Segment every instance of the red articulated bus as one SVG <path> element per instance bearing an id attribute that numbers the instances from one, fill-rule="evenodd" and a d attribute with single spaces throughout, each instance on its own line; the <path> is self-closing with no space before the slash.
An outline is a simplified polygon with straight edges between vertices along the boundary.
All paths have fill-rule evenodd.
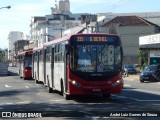
<path id="1" fill-rule="evenodd" d="M 18 64 L 19 68 L 19 73 L 20 77 L 24 79 L 24 80 L 27 79 L 32 79 L 32 50 L 27 50 L 29 51 L 19 52 L 18 55 L 18 62 L 19 66 Z"/>
<path id="2" fill-rule="evenodd" d="M 122 49 L 120 37 L 116 35 L 94 33 L 96 34 L 77 34 L 60 38 L 43 44 L 43 49 L 36 49 L 38 50 L 42 50 L 40 54 L 42 55 L 41 61 L 43 61 L 43 70 L 38 71 L 44 76 L 43 80 L 42 78 L 36 81 L 41 81 L 49 88 L 49 92 L 56 90 L 61 92 L 65 99 L 69 99 L 73 95 L 97 94 L 101 94 L 105 97 L 110 97 L 111 94 L 117 94 L 121 93 L 122 89 L 122 55 L 123 52 Z M 34 62 L 38 62 L 37 58 Z"/>

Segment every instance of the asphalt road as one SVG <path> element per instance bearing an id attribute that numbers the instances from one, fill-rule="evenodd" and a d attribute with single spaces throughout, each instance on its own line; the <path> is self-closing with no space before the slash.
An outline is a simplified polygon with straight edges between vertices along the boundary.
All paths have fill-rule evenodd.
<path id="1" fill-rule="evenodd" d="M 155 119 L 160 119 L 157 115 L 160 115 L 160 96 L 159 89 L 160 82 L 145 83 L 141 83 L 137 80 L 131 78 L 131 76 L 124 79 L 124 88 L 122 93 L 118 95 L 112 95 L 110 99 L 104 98 L 100 95 L 88 96 L 82 96 L 78 98 L 74 98 L 71 100 L 66 100 L 58 93 L 48 93 L 48 89 L 41 84 L 35 84 L 34 80 L 26 80 L 20 79 L 18 75 L 14 74 L 13 76 L 0 76 L 0 109 L 1 115 L 5 115 L 4 111 L 5 112 L 12 112 L 11 114 L 15 117 L 19 114 L 24 115 L 20 117 L 25 117 L 25 115 L 30 115 L 30 113 L 37 113 L 37 117 L 43 116 L 41 119 L 45 119 L 45 117 L 52 119 L 66 119 L 83 119 L 90 120 L 94 119 L 98 120 L 105 119 L 135 119 L 133 120 L 142 119 L 148 119 L 146 120 Z M 16 71 L 16 68 L 9 68 L 10 71 Z M 15 115 L 13 112 L 17 112 Z M 144 115 L 146 117 L 141 117 Z"/>

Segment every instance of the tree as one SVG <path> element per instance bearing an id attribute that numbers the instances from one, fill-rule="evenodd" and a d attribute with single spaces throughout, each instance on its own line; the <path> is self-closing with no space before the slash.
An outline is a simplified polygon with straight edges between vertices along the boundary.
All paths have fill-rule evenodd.
<path id="1" fill-rule="evenodd" d="M 141 69 L 144 69 L 148 64 L 148 55 L 149 51 L 147 50 L 139 50 L 138 53 L 138 61 L 141 67 Z"/>
<path id="2" fill-rule="evenodd" d="M 2 50 L 1 48 L 0 53 L 0 62 L 4 61 L 5 59 L 5 53 L 7 53 L 8 49 L 7 49 Z"/>

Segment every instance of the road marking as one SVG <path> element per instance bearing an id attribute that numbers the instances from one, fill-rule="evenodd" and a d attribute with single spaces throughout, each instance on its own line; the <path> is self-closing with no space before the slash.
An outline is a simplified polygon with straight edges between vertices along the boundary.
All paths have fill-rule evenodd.
<path id="1" fill-rule="evenodd" d="M 5 85 L 5 87 L 9 88 L 13 86 L 11 86 Z"/>
<path id="2" fill-rule="evenodd" d="M 63 99 L 59 99 L 57 100 L 49 100 L 55 102 L 62 101 L 66 101 Z"/>
<path id="3" fill-rule="evenodd" d="M 158 92 L 149 91 L 147 90 L 137 89 L 133 91 L 137 91 L 149 93 L 160 95 L 160 93 Z"/>
<path id="4" fill-rule="evenodd" d="M 8 105 L 12 105 L 14 103 L 5 103 Z"/>
<path id="5" fill-rule="evenodd" d="M 134 98 L 122 96 L 112 95 L 113 96 L 120 98 L 124 98 L 131 99 L 135 101 L 140 101 L 145 102 L 143 101 L 150 102 L 160 102 L 160 100 L 142 100 Z"/>
<path id="6" fill-rule="evenodd" d="M 13 105 L 13 103 L 0 103 L 0 105 Z"/>
<path id="7" fill-rule="evenodd" d="M 37 93 L 37 95 L 42 95 L 39 93 Z"/>
<path id="8" fill-rule="evenodd" d="M 21 102 L 17 102 L 17 104 L 24 104 L 31 103 L 31 101 L 25 101 Z"/>
<path id="9" fill-rule="evenodd" d="M 11 103 L 0 103 L 0 105 L 7 105 L 20 104 L 27 104 L 32 102 L 30 101 L 25 101 L 23 102 Z"/>
<path id="10" fill-rule="evenodd" d="M 26 86 L 24 87 L 28 88 L 30 87 Z"/>
<path id="11" fill-rule="evenodd" d="M 140 101 L 145 102 L 160 102 L 160 100 L 142 100 L 134 98 L 122 96 L 115 95 L 111 95 L 116 97 L 118 98 L 122 98 L 133 99 L 131 100 L 142 102 Z M 138 91 L 142 92 L 155 94 L 160 95 L 160 93 L 156 92 L 149 91 L 145 90 L 137 89 L 133 91 Z"/>
<path id="12" fill-rule="evenodd" d="M 129 84 L 124 84 L 124 87 L 131 87 L 131 85 Z"/>

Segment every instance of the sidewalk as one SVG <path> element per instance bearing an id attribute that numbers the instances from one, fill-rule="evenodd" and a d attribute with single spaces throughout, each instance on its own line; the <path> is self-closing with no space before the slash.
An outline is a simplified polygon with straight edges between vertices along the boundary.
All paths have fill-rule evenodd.
<path id="1" fill-rule="evenodd" d="M 124 80 L 139 80 L 139 74 L 133 75 L 129 74 L 128 77 L 123 77 Z"/>

